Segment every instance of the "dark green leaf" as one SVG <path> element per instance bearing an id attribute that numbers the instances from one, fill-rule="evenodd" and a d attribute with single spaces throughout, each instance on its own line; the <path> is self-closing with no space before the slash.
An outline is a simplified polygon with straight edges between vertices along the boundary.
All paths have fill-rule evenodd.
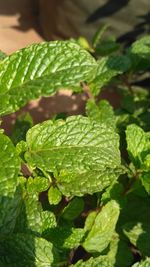
<path id="1" fill-rule="evenodd" d="M 70 201 L 68 205 L 64 208 L 62 215 L 63 218 L 70 221 L 71 220 L 73 220 L 78 217 L 83 210 L 84 208 L 84 202 L 82 198 L 75 197 L 72 201 Z"/>
<path id="2" fill-rule="evenodd" d="M 53 255 L 52 250 L 53 248 L 51 243 L 41 238 L 35 237 L 31 235 L 17 234 L 18 235 L 13 235 L 6 237 L 1 238 L 0 241 L 0 257 L 2 265 L 0 266 L 5 267 L 26 267 L 24 266 L 33 267 L 46 267 L 50 266 L 53 262 Z"/>

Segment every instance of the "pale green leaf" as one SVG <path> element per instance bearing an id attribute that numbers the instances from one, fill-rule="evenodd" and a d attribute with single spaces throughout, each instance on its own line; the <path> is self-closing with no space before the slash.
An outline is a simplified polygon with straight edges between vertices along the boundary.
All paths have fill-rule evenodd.
<path id="1" fill-rule="evenodd" d="M 53 228 L 57 226 L 56 218 L 53 212 L 49 211 L 45 210 L 47 211 L 42 211 L 41 215 L 42 225 L 42 232 L 49 230 L 47 229 Z"/>
<path id="2" fill-rule="evenodd" d="M 0 178 L 0 196 L 7 196 L 11 197 L 15 193 L 18 183 L 17 179 L 20 167 L 20 161 L 16 152 L 16 150 L 14 146 L 8 137 L 0 133 Z"/>
<path id="3" fill-rule="evenodd" d="M 98 104 L 94 103 L 94 101 L 93 100 L 89 100 L 87 103 L 86 108 L 86 112 L 88 117 L 89 117 L 93 120 L 94 120 L 98 123 L 108 123 L 108 125 L 114 127 L 115 129 L 115 125 L 116 121 L 112 106 L 111 106 L 107 100 L 101 100 Z"/>
<path id="4" fill-rule="evenodd" d="M 143 57 L 149 56 L 150 58 L 150 35 L 143 37 L 132 44 L 132 50 L 131 48 L 132 53 L 143 55 Z"/>
<path id="5" fill-rule="evenodd" d="M 48 199 L 50 204 L 52 205 L 56 205 L 60 202 L 62 198 L 62 194 L 57 187 L 51 186 L 49 190 L 48 191 Z"/>
<path id="6" fill-rule="evenodd" d="M 76 264 L 72 265 L 71 266 L 71 267 L 75 266 L 73 267 L 113 267 L 113 265 L 110 260 L 109 257 L 105 256 L 100 256 L 96 258 L 91 258 L 88 260 L 84 262 L 83 260 L 78 261 Z"/>
<path id="7" fill-rule="evenodd" d="M 132 125 L 127 126 L 126 135 L 127 145 L 127 149 L 131 160 L 134 164 L 136 167 L 140 168 L 145 157 L 147 155 L 150 148 L 150 143 L 148 137 L 144 131 L 143 130 L 143 129 L 138 126 L 134 124 L 130 124 Z"/>
<path id="8" fill-rule="evenodd" d="M 79 87 L 81 81 L 93 79 L 93 75 L 95 74 L 96 62 L 90 54 L 74 41 L 54 41 L 52 42 L 46 42 L 39 44 L 34 44 L 26 48 L 20 50 L 7 57 L 2 61 L 0 63 L 0 114 L 4 114 L 13 112 L 24 106 L 27 102 L 40 96 L 48 96 L 54 94 L 59 88 L 66 88 Z"/>
<path id="9" fill-rule="evenodd" d="M 120 210 L 119 206 L 117 202 L 113 200 L 112 200 L 106 204 L 98 214 L 95 219 L 94 223 L 83 244 L 83 247 L 89 252 L 100 252 L 104 250 L 109 244 L 111 240 L 114 233 L 117 221 L 119 216 Z"/>
<path id="10" fill-rule="evenodd" d="M 62 193 L 67 196 L 72 196 L 74 195 L 81 196 L 87 193 L 91 194 L 102 190 L 112 183 L 118 177 L 120 170 L 119 138 L 113 129 L 106 124 L 99 124 L 83 116 L 73 116 L 64 121 L 60 120 L 54 121 L 47 121 L 32 128 L 27 134 L 27 139 L 28 151 L 25 156 L 28 163 L 32 168 L 36 167 L 47 172 L 54 172 L 57 185 Z"/>
<path id="11" fill-rule="evenodd" d="M 145 259 L 147 260 L 141 261 L 139 264 L 139 262 L 134 264 L 132 267 L 150 267 L 150 258 Z"/>
<path id="12" fill-rule="evenodd" d="M 86 218 L 84 227 L 85 231 L 90 231 L 94 224 L 96 217 L 98 213 L 97 211 L 94 211 L 90 212 Z"/>
<path id="13" fill-rule="evenodd" d="M 37 176 L 33 178 L 31 177 L 28 178 L 27 187 L 27 191 L 30 193 L 42 192 L 46 191 L 49 187 L 49 180 L 45 177 Z"/>

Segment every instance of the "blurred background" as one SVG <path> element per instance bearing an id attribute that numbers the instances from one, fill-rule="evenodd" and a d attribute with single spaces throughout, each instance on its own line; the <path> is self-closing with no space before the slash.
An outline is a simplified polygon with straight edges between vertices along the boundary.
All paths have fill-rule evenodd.
<path id="1" fill-rule="evenodd" d="M 91 40 L 96 30 L 101 26 L 108 23 L 109 27 L 106 35 L 114 35 L 120 41 L 129 43 L 131 42 L 141 35 L 148 34 L 150 31 L 150 0 L 0 0 L 0 49 L 7 53 L 9 53 L 34 42 L 41 42 L 42 40 L 67 39 L 74 36 L 76 38 L 81 35 L 85 37 L 89 40 Z"/>
<path id="2" fill-rule="evenodd" d="M 109 38 L 114 37 L 120 42 L 127 46 L 139 37 L 150 33 L 150 0 L 0 0 L 0 50 L 4 51 L 7 55 L 19 49 L 33 43 L 38 43 L 45 40 L 50 40 L 76 38 L 83 36 L 91 41 L 97 29 L 105 24 L 109 25 L 106 35 Z M 42 121 L 43 119 L 47 119 L 60 112 L 66 112 L 71 115 L 80 113 L 84 111 L 85 95 L 82 94 L 77 96 L 68 91 L 61 91 L 53 97 L 40 99 L 36 101 L 33 101 L 26 106 L 23 111 L 29 111 L 34 118 L 35 123 Z M 6 131 L 11 132 L 11 127 L 20 111 L 16 114 L 12 114 L 11 116 L 6 116 L 3 123 Z M 118 101 L 117 96 L 109 96 L 110 100 L 117 105 Z"/>

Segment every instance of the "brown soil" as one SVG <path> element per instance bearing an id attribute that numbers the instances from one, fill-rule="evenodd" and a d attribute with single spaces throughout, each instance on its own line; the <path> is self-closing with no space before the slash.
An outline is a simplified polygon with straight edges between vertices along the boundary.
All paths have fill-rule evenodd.
<path id="1" fill-rule="evenodd" d="M 38 0 L 5 0 L 0 2 L 0 49 L 6 53 L 10 54 L 14 51 L 21 48 L 33 43 L 37 43 L 43 41 L 43 39 L 41 36 L 40 27 L 38 24 L 38 14 L 37 10 Z M 61 112 L 66 112 L 69 114 L 77 114 L 84 110 L 84 96 L 76 96 L 71 94 L 70 91 L 60 91 L 56 96 L 47 98 L 43 98 L 39 100 L 35 101 L 31 101 L 27 106 L 17 113 L 10 116 L 6 116 L 3 120 L 3 126 L 8 134 L 10 132 L 15 121 L 16 116 L 22 112 L 29 111 L 33 117 L 35 123 L 39 122 L 43 120 L 51 117 L 55 114 Z"/>

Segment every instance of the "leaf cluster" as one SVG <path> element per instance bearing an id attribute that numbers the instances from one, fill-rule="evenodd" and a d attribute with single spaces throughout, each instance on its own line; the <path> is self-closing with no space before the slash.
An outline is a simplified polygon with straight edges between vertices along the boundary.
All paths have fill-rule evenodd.
<path id="1" fill-rule="evenodd" d="M 147 85 L 144 83 L 149 74 L 150 58 L 150 35 L 136 41 L 129 49 L 123 49 L 113 38 L 102 42 L 101 37 L 105 28 L 94 37 L 92 46 L 83 38 L 77 40 L 46 42 L 32 45 L 7 56 L 0 51 L 0 114 L 1 118 L 18 110 L 31 100 L 44 96 L 54 95 L 60 88 L 69 89 L 74 93 L 84 92 L 87 100 L 84 114 L 73 116 L 62 116 L 58 114 L 53 118 L 35 125 L 29 113 L 18 117 L 11 135 L 7 136 L 1 128 L 0 133 L 0 267 L 7 267 L 66 267 L 132 267 L 150 267 L 150 121 L 150 99 Z M 114 108 L 107 99 L 102 99 L 103 92 L 112 93 L 120 98 L 120 104 Z"/>

